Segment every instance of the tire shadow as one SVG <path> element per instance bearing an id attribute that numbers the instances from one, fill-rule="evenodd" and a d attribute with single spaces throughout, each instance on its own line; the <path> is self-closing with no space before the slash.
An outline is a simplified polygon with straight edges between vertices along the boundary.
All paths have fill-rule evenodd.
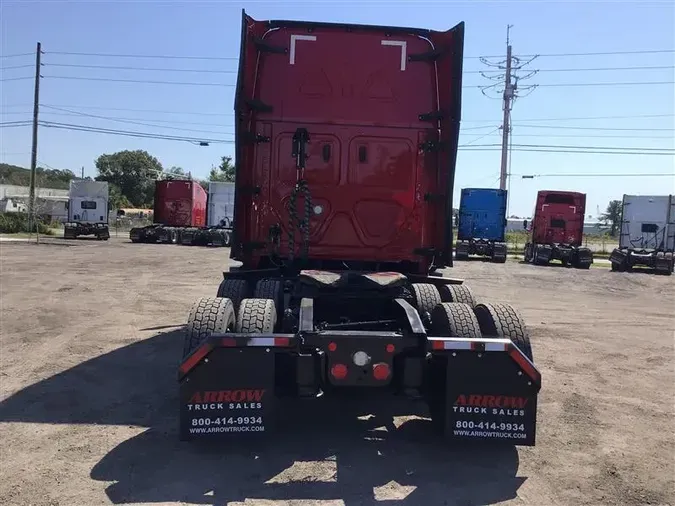
<path id="1" fill-rule="evenodd" d="M 401 424 L 404 415 L 426 416 L 423 406 L 387 398 L 358 397 L 289 401 L 283 403 L 283 430 L 263 438 L 189 443 L 178 440 L 178 386 L 175 375 L 182 344 L 182 329 L 164 333 L 99 356 L 17 392 L 0 403 L 0 422 L 131 425 L 149 427 L 146 431 L 119 444 L 94 466 L 89 477 L 107 483 L 106 494 L 113 504 L 186 502 L 209 505 L 243 504 L 246 499 L 273 500 L 342 500 L 346 506 L 376 505 L 494 504 L 513 498 L 526 478 L 516 476 L 519 456 L 515 447 L 481 443 L 449 445 L 437 436 L 427 419 L 415 418 Z"/>

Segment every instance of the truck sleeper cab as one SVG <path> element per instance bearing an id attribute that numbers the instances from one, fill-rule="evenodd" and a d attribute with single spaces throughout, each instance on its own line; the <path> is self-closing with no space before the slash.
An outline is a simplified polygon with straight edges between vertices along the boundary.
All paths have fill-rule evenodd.
<path id="1" fill-rule="evenodd" d="M 316 397 L 359 389 L 382 395 L 399 394 L 426 400 L 434 426 L 449 439 L 506 441 L 513 444 L 534 445 L 536 427 L 536 402 L 542 379 L 533 361 L 528 332 L 516 309 L 506 304 L 478 304 L 463 281 L 430 274 L 434 269 L 452 266 L 452 198 L 459 127 L 464 24 L 443 32 L 411 28 L 286 21 L 257 21 L 243 13 L 241 48 L 235 104 L 236 131 L 235 234 L 230 257 L 242 264 L 225 271 L 216 296 L 197 299 L 189 313 L 182 360 L 178 370 L 181 439 L 242 437 L 282 430 L 279 408 L 287 397 Z"/>
<path id="2" fill-rule="evenodd" d="M 536 204 L 530 229 L 530 237 L 524 248 L 524 260 L 535 265 L 546 265 L 555 260 L 561 262 L 563 266 L 570 266 L 581 269 L 589 269 L 593 261 L 593 255 L 591 250 L 582 246 L 585 209 L 586 194 L 576 192 L 543 190 L 538 192 Z"/>
<path id="3" fill-rule="evenodd" d="M 614 249 L 610 256 L 611 270 L 617 272 L 631 271 L 635 268 L 644 269 L 656 273 L 672 275 L 675 265 L 675 195 L 649 196 L 624 195 L 622 202 L 622 215 L 620 229 L 619 247 Z"/>
<path id="4" fill-rule="evenodd" d="M 499 189 L 486 189 L 466 188 L 462 190 L 459 210 L 458 231 L 455 256 L 455 260 L 467 260 L 471 254 L 490 258 L 493 262 L 502 263 L 506 262 L 507 256 L 507 245 L 505 241 L 506 213 L 507 191 Z"/>

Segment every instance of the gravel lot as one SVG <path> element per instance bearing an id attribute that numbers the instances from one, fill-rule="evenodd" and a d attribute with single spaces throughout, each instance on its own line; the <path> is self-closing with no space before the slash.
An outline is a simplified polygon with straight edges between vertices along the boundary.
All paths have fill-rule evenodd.
<path id="1" fill-rule="evenodd" d="M 536 448 L 496 448 L 489 445 L 449 447 L 438 442 L 428 431 L 428 420 L 404 417 L 399 409 L 385 408 L 375 416 L 356 418 L 363 406 L 333 407 L 313 416 L 307 402 L 300 406 L 293 428 L 269 444 L 204 445 L 180 443 L 177 438 L 177 401 L 176 365 L 182 349 L 181 327 L 194 298 L 214 295 L 230 251 L 165 245 L 135 245 L 114 236 L 109 242 L 48 240 L 39 245 L 16 242 L 1 242 L 0 433 L 0 505 L 91 506 L 103 504 L 298 505 L 435 505 L 456 504 L 601 505 L 675 504 L 674 349 L 675 277 L 611 273 L 606 267 L 588 271 L 523 265 L 513 260 L 502 266 L 478 261 L 460 264 L 448 274 L 464 278 L 482 300 L 510 302 L 522 310 L 532 335 L 535 360 L 544 377 L 540 398 Z"/>

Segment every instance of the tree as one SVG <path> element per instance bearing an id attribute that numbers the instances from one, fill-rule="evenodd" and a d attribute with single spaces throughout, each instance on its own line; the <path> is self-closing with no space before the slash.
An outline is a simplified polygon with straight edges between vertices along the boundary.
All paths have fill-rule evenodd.
<path id="1" fill-rule="evenodd" d="M 120 189 L 117 185 L 113 183 L 109 183 L 109 200 L 111 205 L 113 209 L 117 209 L 133 207 L 125 195 L 123 195 Z"/>
<path id="2" fill-rule="evenodd" d="M 167 173 L 173 176 L 185 176 L 186 174 L 183 168 L 176 166 L 172 166 Z"/>
<path id="3" fill-rule="evenodd" d="M 143 150 L 130 151 L 126 150 L 111 154 L 106 154 L 99 156 L 95 163 L 98 172 L 97 181 L 106 181 L 119 187 L 121 195 L 125 197 L 132 206 L 139 207 L 144 207 L 152 204 L 154 193 L 154 182 L 163 171 L 161 163 L 154 157 Z"/>
<path id="4" fill-rule="evenodd" d="M 606 224 L 611 223 L 610 235 L 613 237 L 615 236 L 620 224 L 622 215 L 622 201 L 618 200 L 611 200 L 608 205 L 605 213 L 601 216 L 601 220 Z"/>
<path id="5" fill-rule="evenodd" d="M 235 167 L 232 161 L 232 157 L 228 156 L 223 156 L 220 163 L 219 167 L 211 169 L 209 177 L 209 181 L 216 182 L 233 182 L 235 179 Z"/>

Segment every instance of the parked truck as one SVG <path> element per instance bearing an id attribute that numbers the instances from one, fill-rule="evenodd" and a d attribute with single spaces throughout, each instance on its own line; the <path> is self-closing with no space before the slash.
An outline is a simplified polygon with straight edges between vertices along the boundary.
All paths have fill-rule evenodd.
<path id="1" fill-rule="evenodd" d="M 94 236 L 100 240 L 108 240 L 110 236 L 109 231 L 109 214 L 110 208 L 108 183 L 104 182 L 84 180 L 70 180 L 69 197 L 67 207 L 68 217 L 64 225 L 64 239 L 75 239 L 80 236 Z"/>
<path id="2" fill-rule="evenodd" d="M 538 192 L 535 209 L 530 226 L 530 237 L 525 246 L 524 255 L 525 262 L 532 263 L 536 265 L 546 265 L 553 261 L 559 261 L 565 266 L 570 266 L 581 269 L 589 269 L 593 261 L 593 254 L 590 249 L 582 246 L 586 197 L 584 193 L 565 191 L 553 191 L 547 190 Z M 523 224 L 527 229 L 527 220 Z"/>
<path id="3" fill-rule="evenodd" d="M 233 212 L 233 183 L 209 183 L 209 195 L 198 182 L 191 180 L 173 179 L 156 181 L 155 186 L 153 224 L 148 226 L 131 228 L 129 235 L 132 242 L 225 246 L 230 246 L 232 230 L 231 223 Z"/>
<path id="4" fill-rule="evenodd" d="M 674 269 L 675 233 L 675 195 L 650 196 L 624 195 L 622 202 L 622 213 L 620 231 L 619 247 L 613 250 L 610 256 L 611 270 L 620 272 L 629 271 L 636 267 L 645 268 L 654 272 L 671 275 Z"/>
<path id="5" fill-rule="evenodd" d="M 286 397 L 314 398 L 363 389 L 375 395 L 398 394 L 426 400 L 434 426 L 449 439 L 488 440 L 534 446 L 540 373 L 534 364 L 528 331 L 517 310 L 508 304 L 478 303 L 463 281 L 444 277 L 433 270 L 452 266 L 452 200 L 460 120 L 464 23 L 444 32 L 423 29 L 294 21 L 257 21 L 243 13 L 238 77 L 235 96 L 235 131 L 236 167 L 234 232 L 230 258 L 242 263 L 225 271 L 216 296 L 197 299 L 189 313 L 182 359 L 179 368 L 180 438 L 241 437 L 280 430 L 279 407 Z"/>
<path id="6" fill-rule="evenodd" d="M 467 260 L 471 254 L 491 258 L 492 262 L 505 263 L 507 256 L 507 245 L 505 241 L 507 191 L 499 189 L 488 189 L 466 188 L 461 191 L 458 228 L 455 257 L 456 260 Z"/>

